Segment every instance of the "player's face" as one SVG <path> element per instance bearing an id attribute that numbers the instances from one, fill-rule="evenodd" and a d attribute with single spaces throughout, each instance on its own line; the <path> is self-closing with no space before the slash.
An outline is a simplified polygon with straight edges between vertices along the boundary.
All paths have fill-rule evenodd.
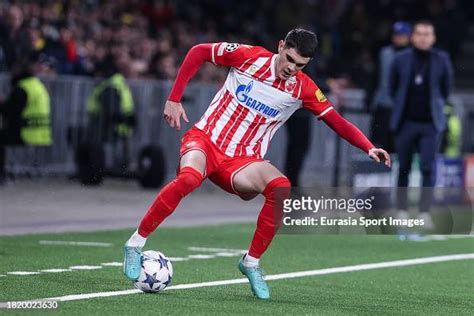
<path id="1" fill-rule="evenodd" d="M 276 76 L 283 80 L 286 80 L 295 75 L 299 71 L 305 67 L 311 58 L 307 57 L 303 57 L 297 53 L 297 51 L 293 48 L 284 48 L 284 41 L 280 41 L 278 49 L 279 55 L 278 59 L 276 63 Z"/>
<path id="2" fill-rule="evenodd" d="M 429 25 L 421 24 L 417 24 L 414 29 L 413 32 L 411 40 L 414 47 L 421 50 L 429 50 L 434 45 L 435 41 L 435 37 L 434 30 L 433 26 Z"/>

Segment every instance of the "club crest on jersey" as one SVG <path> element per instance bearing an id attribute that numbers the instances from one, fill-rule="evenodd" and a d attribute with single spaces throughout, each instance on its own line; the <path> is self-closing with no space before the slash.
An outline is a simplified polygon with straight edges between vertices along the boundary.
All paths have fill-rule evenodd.
<path id="1" fill-rule="evenodd" d="M 296 81 L 295 77 L 290 77 L 285 83 L 285 91 L 291 93 L 295 89 L 296 85 Z"/>
<path id="2" fill-rule="evenodd" d="M 253 81 L 250 81 L 247 85 L 243 84 L 238 86 L 235 93 L 237 100 L 243 104 L 261 113 L 270 117 L 276 117 L 280 112 L 280 111 L 269 106 L 249 96 L 249 94 L 253 87 Z"/>

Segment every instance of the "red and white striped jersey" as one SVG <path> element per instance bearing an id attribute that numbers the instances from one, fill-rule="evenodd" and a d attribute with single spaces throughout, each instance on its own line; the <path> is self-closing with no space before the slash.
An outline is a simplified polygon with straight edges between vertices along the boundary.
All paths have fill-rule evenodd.
<path id="1" fill-rule="evenodd" d="M 228 156 L 232 157 L 247 156 L 264 157 L 271 139 L 275 133 L 297 109 L 303 107 L 314 113 L 317 117 L 321 117 L 331 110 L 332 106 L 314 82 L 301 71 L 287 80 L 281 80 L 275 76 L 275 62 L 278 55 L 272 53 L 261 47 L 222 42 L 212 44 L 212 62 L 216 64 L 231 67 L 225 82 L 223 86 L 213 99 L 209 107 L 195 126 L 206 133 L 214 144 Z"/>

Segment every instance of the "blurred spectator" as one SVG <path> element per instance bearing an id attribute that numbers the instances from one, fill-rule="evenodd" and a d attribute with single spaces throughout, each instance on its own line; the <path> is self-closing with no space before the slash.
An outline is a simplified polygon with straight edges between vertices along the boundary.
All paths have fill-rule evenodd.
<path id="1" fill-rule="evenodd" d="M 12 5 L 6 9 L 0 21 L 0 71 L 11 70 L 11 66 L 18 61 L 26 59 L 31 49 L 27 28 L 24 27 L 24 17 L 22 9 L 18 6 Z"/>
<path id="2" fill-rule="evenodd" d="M 372 141 L 377 145 L 385 149 L 389 152 L 394 152 L 393 137 L 391 131 L 385 127 L 389 126 L 392 106 L 392 100 L 390 96 L 390 69 L 396 52 L 406 48 L 409 44 L 411 32 L 411 26 L 409 23 L 402 21 L 398 21 L 393 26 L 392 44 L 382 48 L 379 55 L 379 70 L 378 85 L 373 102 L 372 110 L 374 114 L 372 122 Z"/>
<path id="3" fill-rule="evenodd" d="M 7 71 L 30 50 L 41 52 L 53 60 L 54 70 L 60 74 L 107 76 L 107 68 L 114 58 L 129 56 L 131 77 L 146 78 L 165 78 L 171 75 L 190 47 L 199 42 L 216 42 L 222 39 L 249 44 L 259 42 L 271 50 L 274 42 L 282 37 L 284 31 L 300 24 L 315 30 L 321 40 L 320 54 L 317 58 L 318 73 L 330 78 L 345 78 L 351 86 L 362 88 L 371 93 L 376 79 L 375 57 L 390 35 L 390 26 L 394 20 L 412 20 L 427 16 L 433 20 L 440 32 L 438 42 L 455 56 L 459 49 L 469 12 L 469 0 L 406 1 L 330 0 L 311 1 L 307 0 L 296 0 L 290 4 L 286 0 L 262 1 L 217 1 L 205 0 L 194 2 L 183 0 L 90 0 L 86 1 L 56 0 L 30 1 L 24 0 L 8 1 L 0 1 L 0 71 Z M 225 71 L 204 69 L 197 77 L 205 81 L 221 80 Z M 118 46 L 127 53 L 114 53 Z"/>
<path id="4" fill-rule="evenodd" d="M 165 54 L 158 54 L 154 57 L 150 71 L 157 79 L 170 80 L 174 80 L 177 72 L 176 61 L 175 55 L 170 53 Z"/>

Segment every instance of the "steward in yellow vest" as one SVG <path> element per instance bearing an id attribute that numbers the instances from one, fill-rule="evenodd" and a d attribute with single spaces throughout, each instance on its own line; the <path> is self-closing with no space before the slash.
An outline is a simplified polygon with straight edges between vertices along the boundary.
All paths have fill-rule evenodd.
<path id="1" fill-rule="evenodd" d="M 459 157 L 461 154 L 462 138 L 461 140 L 462 132 L 462 125 L 461 121 L 459 117 L 456 113 L 452 104 L 447 103 L 444 108 L 444 113 L 446 116 L 447 121 L 447 125 L 445 130 L 443 134 L 442 142 L 441 151 L 446 157 L 453 158 Z"/>
<path id="2" fill-rule="evenodd" d="M 103 140 L 111 140 L 111 131 L 113 135 L 122 138 L 128 138 L 132 133 L 135 122 L 134 117 L 134 104 L 132 94 L 122 74 L 116 73 L 106 80 L 102 82 L 94 88 L 87 100 L 87 112 L 89 115 L 90 123 L 97 128 L 98 127 Z"/>
<path id="3" fill-rule="evenodd" d="M 21 114 L 22 122 L 21 133 L 21 138 L 24 144 L 32 146 L 45 146 L 52 145 L 50 101 L 49 95 L 43 83 L 37 77 L 29 77 L 23 79 L 18 82 L 18 86 L 26 92 L 26 105 Z"/>
<path id="4" fill-rule="evenodd" d="M 12 145 L 43 146 L 48 146 L 52 145 L 50 97 L 43 83 L 29 71 L 23 71 L 16 75 L 12 79 L 12 89 L 6 100 L 0 104 L 0 178 L 4 175 L 5 159 L 5 146 Z"/>

